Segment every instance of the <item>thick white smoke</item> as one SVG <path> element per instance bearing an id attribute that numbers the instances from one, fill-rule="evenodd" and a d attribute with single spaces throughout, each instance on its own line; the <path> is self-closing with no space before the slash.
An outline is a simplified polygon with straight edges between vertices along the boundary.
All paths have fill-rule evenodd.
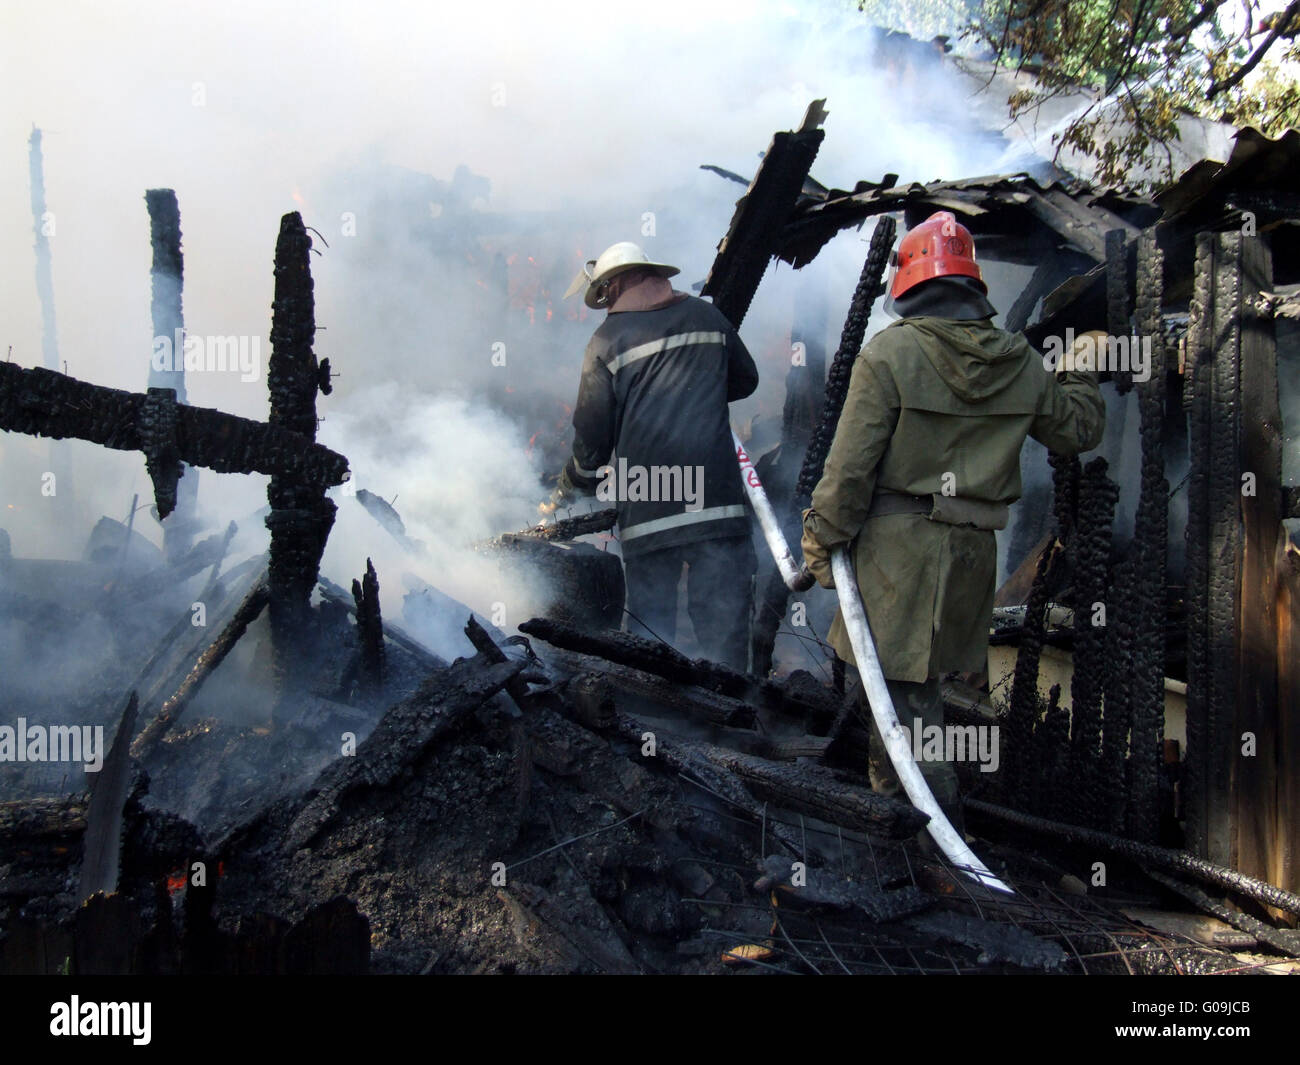
<path id="1" fill-rule="evenodd" d="M 837 188 L 894 171 L 910 182 L 977 173 L 997 154 L 998 100 L 969 97 L 969 82 L 873 50 L 875 37 L 851 5 L 660 2 L 638 13 L 610 4 L 327 3 L 281 7 L 259 3 L 142 2 L 127 8 L 57 2 L 7 7 L 0 16 L 0 89 L 10 104 L 0 116 L 0 239 L 11 252 L 0 266 L 0 341 L 23 366 L 40 364 L 40 313 L 33 281 L 26 145 L 31 122 L 42 127 L 61 358 L 75 377 L 140 392 L 148 374 L 150 242 L 143 190 L 171 186 L 179 197 L 185 261 L 184 314 L 190 334 L 260 337 L 259 373 L 190 373 L 189 402 L 264 419 L 273 251 L 280 215 L 298 209 L 323 238 L 313 259 L 319 354 L 332 358 L 336 393 L 319 399 L 320 441 L 350 456 L 359 485 L 397 502 L 412 534 L 430 540 L 435 560 L 413 569 L 450 593 L 474 600 L 470 564 L 439 552 L 531 521 L 555 471 L 585 342 L 599 319 L 558 298 L 579 263 L 618 239 L 638 239 L 653 257 L 681 265 L 680 289 L 704 278 L 742 187 L 698 168 L 708 162 L 750 176 L 773 131 L 795 127 L 812 98 L 827 97 L 830 116 L 814 176 Z M 45 444 L 0 435 L 0 519 L 18 556 L 75 556 L 98 515 L 122 516 L 133 492 L 152 498 L 142 456 L 73 444 L 76 521 L 59 518 L 40 490 Z M 742 331 L 764 374 L 759 395 L 732 410 L 738 423 L 757 408 L 779 416 L 797 276 L 783 265 L 770 271 Z M 343 500 L 324 571 L 340 583 L 362 571 L 367 554 L 404 572 L 412 568 L 354 500 Z M 826 294 L 831 351 L 867 245 L 852 231 L 836 239 L 810 271 Z M 265 478 L 201 473 L 200 508 L 217 527 L 265 506 Z M 143 511 L 136 528 L 159 541 L 158 525 Z M 242 523 L 250 540 L 265 542 L 259 520 Z"/>

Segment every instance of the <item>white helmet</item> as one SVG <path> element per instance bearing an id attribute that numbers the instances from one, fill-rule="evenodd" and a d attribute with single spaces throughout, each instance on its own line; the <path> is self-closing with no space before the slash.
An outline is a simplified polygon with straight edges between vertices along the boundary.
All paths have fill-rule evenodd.
<path id="1" fill-rule="evenodd" d="M 564 297 L 566 299 L 574 295 L 585 287 L 584 303 L 595 310 L 604 306 L 608 301 L 604 283 L 620 273 L 636 267 L 647 267 L 666 279 L 680 273 L 678 267 L 650 261 L 641 247 L 634 243 L 625 241 L 611 245 L 596 259 L 587 261 L 583 268 L 575 277 Z"/>

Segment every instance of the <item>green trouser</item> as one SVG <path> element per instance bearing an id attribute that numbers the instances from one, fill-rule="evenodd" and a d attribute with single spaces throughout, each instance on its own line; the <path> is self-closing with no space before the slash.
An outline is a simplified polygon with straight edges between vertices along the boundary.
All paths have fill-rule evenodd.
<path id="1" fill-rule="evenodd" d="M 888 680 L 887 686 L 898 720 L 914 737 L 919 719 L 921 728 L 944 725 L 943 704 L 938 677 L 919 683 Z M 941 808 L 953 807 L 959 800 L 958 781 L 954 765 L 946 760 L 918 759 L 918 766 Z M 873 718 L 872 717 L 869 763 L 869 774 L 873 790 L 883 794 L 895 795 L 901 787 Z M 871 712 L 859 681 L 857 691 L 861 711 L 870 718 Z M 912 749 L 914 754 L 919 745 L 914 739 Z"/>

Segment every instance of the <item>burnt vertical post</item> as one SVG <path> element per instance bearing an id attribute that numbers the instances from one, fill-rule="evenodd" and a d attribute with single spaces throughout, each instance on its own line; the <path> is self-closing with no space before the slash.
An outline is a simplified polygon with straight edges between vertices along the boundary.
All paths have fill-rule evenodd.
<path id="1" fill-rule="evenodd" d="M 152 252 L 151 283 L 152 352 L 148 382 L 149 389 L 172 389 L 175 403 L 187 403 L 184 361 L 184 323 L 182 303 L 183 263 L 178 201 L 173 189 L 146 190 L 145 197 L 149 217 Z M 176 505 L 170 521 L 164 524 L 164 551 L 169 560 L 176 560 L 189 549 L 193 536 L 197 502 L 197 470 L 182 464 L 176 492 Z"/>
<path id="2" fill-rule="evenodd" d="M 386 659 L 377 575 L 371 559 L 367 558 L 366 572 L 361 580 L 353 580 L 351 589 L 356 609 L 356 622 L 359 650 L 359 665 L 358 674 L 362 693 L 369 697 L 380 695 L 385 687 L 386 671 Z"/>
<path id="3" fill-rule="evenodd" d="M 1189 515 L 1187 539 L 1189 619 L 1188 648 L 1188 737 L 1186 802 L 1189 850 L 1219 864 L 1235 865 L 1238 859 L 1234 828 L 1234 798 L 1243 764 L 1238 705 L 1241 590 L 1238 581 L 1242 551 L 1243 471 L 1242 458 L 1239 445 L 1242 421 L 1242 329 L 1247 293 L 1242 276 L 1243 235 L 1207 233 L 1197 236 L 1196 276 L 1188 343 L 1190 444 Z M 1242 720 L 1255 719 L 1254 709 L 1241 710 Z"/>
<path id="4" fill-rule="evenodd" d="M 310 646 L 312 619 L 310 600 L 318 575 L 320 562 L 337 507 L 325 494 L 325 485 L 289 476 L 273 475 L 268 486 L 270 546 L 268 566 L 269 614 L 273 648 L 273 673 L 282 696 L 292 689 L 298 663 Z M 299 213 L 282 216 L 274 263 L 275 279 L 268 384 L 270 395 L 269 423 L 315 441 L 317 426 L 315 398 L 323 377 L 313 347 L 315 327 L 313 287 L 309 258 L 311 242 Z"/>
<path id="5" fill-rule="evenodd" d="M 1131 340 L 1149 349 L 1147 380 L 1137 383 L 1141 448 L 1140 492 L 1132 550 L 1134 566 L 1122 607 L 1135 621 L 1134 674 L 1132 680 L 1129 767 L 1129 830 L 1131 837 L 1147 843 L 1156 840 L 1160 806 L 1160 780 L 1163 752 L 1168 486 L 1164 473 L 1164 426 L 1167 385 L 1163 335 L 1163 258 L 1153 229 L 1139 237 L 1136 302 L 1137 335 Z"/>
<path id="6" fill-rule="evenodd" d="M 1279 630 L 1280 597 L 1279 547 L 1287 538 L 1283 527 L 1282 426 L 1278 387 L 1274 322 L 1260 312 L 1261 294 L 1274 287 L 1270 247 L 1259 236 L 1234 233 L 1221 237 L 1223 251 L 1235 277 L 1233 311 L 1239 368 L 1240 408 L 1237 498 L 1242 512 L 1236 612 L 1236 719 L 1233 755 L 1237 767 L 1233 807 L 1236 869 L 1281 885 L 1283 881 L 1282 857 L 1290 847 L 1296 811 L 1282 808 L 1280 782 L 1297 771 L 1279 756 L 1286 746 L 1286 716 L 1296 712 L 1278 701 L 1278 668 L 1282 653 Z"/>
<path id="7" fill-rule="evenodd" d="M 883 291 L 883 280 L 896 231 L 896 222 L 887 216 L 880 219 L 873 232 L 869 250 L 852 297 L 839 344 L 821 388 L 821 411 L 804 448 L 800 470 L 788 511 L 788 518 L 798 540 L 798 521 L 821 477 L 847 395 L 853 367 L 862 346 L 874 301 Z M 772 573 L 763 584 L 756 605 L 756 615 L 751 635 L 753 671 L 756 676 L 765 676 L 770 670 L 775 637 L 787 608 L 789 593 L 779 573 Z"/>
<path id="8" fill-rule="evenodd" d="M 1187 847 L 1192 853 L 1209 858 L 1211 773 L 1209 648 L 1208 644 L 1209 538 L 1209 458 L 1212 430 L 1213 319 L 1214 315 L 1214 233 L 1197 235 L 1183 386 L 1183 403 L 1189 422 L 1188 520 L 1185 532 L 1185 595 L 1187 606 L 1187 679 L 1186 746 L 1181 785 Z"/>

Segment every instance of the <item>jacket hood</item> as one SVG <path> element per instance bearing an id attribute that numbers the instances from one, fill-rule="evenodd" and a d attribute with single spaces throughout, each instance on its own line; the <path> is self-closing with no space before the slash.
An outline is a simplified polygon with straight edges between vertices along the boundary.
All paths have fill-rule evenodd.
<path id="1" fill-rule="evenodd" d="M 1026 344 L 1022 337 L 997 328 L 987 319 L 965 320 L 929 317 L 917 317 L 901 320 L 895 326 L 913 329 L 926 357 L 947 386 L 964 402 L 977 402 L 989 399 L 1009 387 L 1023 369 Z"/>

